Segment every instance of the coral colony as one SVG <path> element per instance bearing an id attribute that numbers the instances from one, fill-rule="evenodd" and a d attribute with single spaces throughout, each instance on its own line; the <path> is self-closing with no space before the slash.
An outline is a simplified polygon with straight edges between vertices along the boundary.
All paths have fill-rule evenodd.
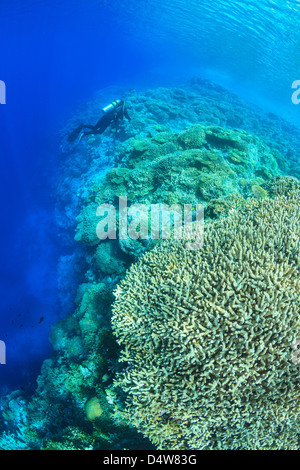
<path id="1" fill-rule="evenodd" d="M 300 189 L 265 200 L 248 199 L 240 210 L 232 212 L 226 220 L 220 219 L 206 224 L 204 244 L 201 250 L 192 252 L 185 251 L 182 241 L 165 242 L 147 254 L 131 267 L 115 292 L 112 323 L 114 333 L 123 350 L 120 360 L 129 363 L 131 367 L 118 377 L 118 383 L 128 394 L 125 417 L 161 449 L 201 449 L 209 446 L 222 449 L 235 448 L 253 448 L 259 445 L 275 446 L 278 441 L 277 431 L 280 427 L 282 445 L 297 441 L 294 418 L 300 409 L 296 399 L 299 379 L 299 370 L 291 359 L 291 345 L 299 333 L 300 283 L 299 245 L 300 227 Z"/>

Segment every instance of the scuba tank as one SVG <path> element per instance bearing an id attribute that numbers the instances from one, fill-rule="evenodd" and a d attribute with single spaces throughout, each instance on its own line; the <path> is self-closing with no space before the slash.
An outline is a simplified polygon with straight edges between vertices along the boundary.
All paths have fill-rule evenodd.
<path id="1" fill-rule="evenodd" d="M 121 100 L 116 100 L 114 101 L 110 104 L 107 106 L 103 108 L 102 109 L 103 112 L 106 113 L 109 111 L 110 111 L 115 108 L 116 108 L 121 104 Z"/>

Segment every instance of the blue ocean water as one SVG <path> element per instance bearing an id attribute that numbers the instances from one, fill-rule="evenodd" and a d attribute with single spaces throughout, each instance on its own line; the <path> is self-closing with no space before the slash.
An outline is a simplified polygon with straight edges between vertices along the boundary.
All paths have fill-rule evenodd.
<path id="1" fill-rule="evenodd" d="M 48 338 L 51 325 L 67 312 L 61 313 L 57 299 L 57 283 L 56 266 L 60 248 L 54 215 L 53 183 L 55 179 L 60 129 L 66 118 L 70 116 L 80 101 L 89 98 L 94 91 L 115 84 L 131 83 L 132 78 L 153 62 L 152 52 L 146 53 L 142 45 L 136 45 L 135 40 L 128 35 L 127 25 L 115 20 L 115 13 L 107 8 L 106 2 L 54 2 L 50 5 L 43 2 L 1 2 L 0 13 L 2 20 L 0 47 L 1 53 L 1 79 L 6 83 L 6 105 L 0 107 L 1 131 L 1 211 L 3 220 L 1 234 L 1 337 L 6 342 L 7 356 L 7 366 L 1 368 L 1 387 L 15 387 L 29 382 L 28 378 L 35 377 L 43 360 L 51 350 Z"/>
<path id="2" fill-rule="evenodd" d="M 0 393 L 20 387 L 32 390 L 44 359 L 50 356 L 52 349 L 48 339 L 52 325 L 70 313 L 73 307 L 72 301 L 63 303 L 58 284 L 58 260 L 72 253 L 72 244 L 65 244 L 56 220 L 56 194 L 57 176 L 63 155 L 60 151 L 62 130 L 77 108 L 99 91 L 112 87 L 144 89 L 160 86 L 173 86 L 195 77 L 206 78 L 226 88 L 270 113 L 274 113 L 299 127 L 299 107 L 292 102 L 292 83 L 300 78 L 300 5 L 299 1 L 271 0 L 240 1 L 176 0 L 112 0 L 55 0 L 51 2 L 14 0 L 0 3 L 0 79 L 6 84 L 6 104 L 0 106 L 0 202 L 1 206 L 0 259 L 0 339 L 6 343 L 6 364 L 0 366 Z M 107 91 L 107 104 L 112 99 Z"/>

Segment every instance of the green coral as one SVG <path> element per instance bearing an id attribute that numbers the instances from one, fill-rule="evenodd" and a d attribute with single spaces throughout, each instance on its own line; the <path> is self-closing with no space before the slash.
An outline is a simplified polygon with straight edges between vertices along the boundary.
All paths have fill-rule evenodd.
<path id="1" fill-rule="evenodd" d="M 93 202 L 88 205 L 84 207 L 80 213 L 77 218 L 77 225 L 75 237 L 74 237 L 76 241 L 80 241 L 88 245 L 93 246 L 97 245 L 100 242 L 97 236 L 96 231 L 97 224 L 99 220 L 99 217 L 96 217 L 96 213 L 98 205 Z"/>
<path id="2" fill-rule="evenodd" d="M 194 251 L 187 251 L 184 240 L 163 242 L 132 266 L 116 290 L 112 321 L 113 331 L 122 349 L 120 360 L 129 366 L 120 374 L 116 383 L 128 394 L 124 417 L 160 449 L 299 449 L 300 423 L 299 368 L 292 360 L 292 345 L 299 336 L 300 320 L 300 189 L 273 198 L 249 199 L 237 209 L 232 209 L 228 217 L 210 221 L 206 224 L 203 247 Z"/>
<path id="3" fill-rule="evenodd" d="M 125 261 L 122 261 L 120 253 L 120 249 L 116 243 L 114 243 L 114 239 L 110 241 L 99 244 L 96 250 L 95 256 L 95 260 L 96 264 L 100 269 L 102 273 L 109 275 L 119 275 L 123 273 L 125 269 Z"/>
<path id="4" fill-rule="evenodd" d="M 205 216 L 209 218 L 214 219 L 219 217 L 223 217 L 228 215 L 230 211 L 238 209 L 243 205 L 246 200 L 239 194 L 235 193 L 225 198 L 217 198 L 211 199 L 207 206 L 205 210 Z"/>
<path id="5" fill-rule="evenodd" d="M 268 192 L 263 188 L 259 185 L 253 185 L 251 188 L 252 193 L 255 198 L 263 198 L 268 196 Z"/>
<path id="6" fill-rule="evenodd" d="M 236 150 L 246 151 L 248 147 L 248 143 L 255 140 L 255 138 L 251 136 L 244 131 L 240 130 L 233 130 L 220 127 L 208 126 L 206 129 L 206 138 L 207 142 L 217 147 L 228 147 L 238 149 Z"/>
<path id="7" fill-rule="evenodd" d="M 205 131 L 205 127 L 201 125 L 194 125 L 181 132 L 178 136 L 178 142 L 186 149 L 192 149 L 201 148 L 205 141 L 206 134 Z"/>
<path id="8" fill-rule="evenodd" d="M 300 190 L 300 182 L 297 178 L 290 176 L 276 176 L 264 184 L 264 188 L 271 196 L 284 195 L 288 195 L 290 191 Z"/>
<path id="9" fill-rule="evenodd" d="M 164 128 L 161 132 L 152 130 L 148 137 L 130 138 L 119 147 L 121 166 L 108 170 L 102 185 L 98 185 L 87 205 L 82 210 L 77 219 L 78 223 L 75 239 L 91 246 L 98 245 L 100 241 L 96 234 L 96 226 L 100 219 L 96 214 L 98 205 L 106 203 L 115 205 L 118 222 L 118 197 L 126 196 L 129 204 L 139 203 L 144 204 L 164 203 L 169 204 L 206 204 L 213 198 L 226 197 L 231 194 L 249 195 L 252 186 L 257 185 L 261 186 L 266 180 L 278 171 L 275 160 L 268 147 L 260 140 L 244 131 L 196 124 L 178 132 Z M 122 264 L 122 257 L 118 255 L 118 250 L 114 250 L 114 261 L 110 270 L 115 272 L 114 266 L 118 263 Z M 95 255 L 94 259 L 97 269 L 102 262 L 100 256 Z M 254 188 L 256 195 L 264 193 L 264 189 Z M 109 274 L 108 269 L 101 269 Z M 249 187 L 248 181 L 252 181 Z"/>

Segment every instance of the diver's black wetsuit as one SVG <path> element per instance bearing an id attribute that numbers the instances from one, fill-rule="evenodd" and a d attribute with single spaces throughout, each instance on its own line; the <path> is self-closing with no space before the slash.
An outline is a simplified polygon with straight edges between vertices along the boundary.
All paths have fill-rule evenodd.
<path id="1" fill-rule="evenodd" d="M 79 134 L 82 133 L 81 138 L 87 135 L 96 134 L 102 134 L 110 124 L 114 122 L 116 125 L 116 131 L 117 127 L 119 121 L 124 119 L 125 116 L 128 120 L 132 120 L 131 119 L 128 114 L 125 102 L 121 101 L 118 105 L 113 108 L 105 113 L 98 121 L 95 125 L 81 124 L 69 135 L 68 139 L 70 142 L 74 141 Z M 90 131 L 83 131 L 83 129 L 90 129 Z"/>

